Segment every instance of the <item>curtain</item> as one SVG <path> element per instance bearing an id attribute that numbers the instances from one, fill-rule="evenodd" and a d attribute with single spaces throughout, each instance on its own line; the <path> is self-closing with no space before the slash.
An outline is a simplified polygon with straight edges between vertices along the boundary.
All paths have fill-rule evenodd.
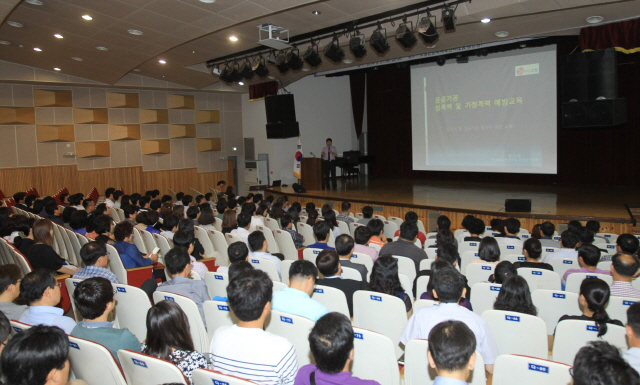
<path id="1" fill-rule="evenodd" d="M 270 82 L 261 83 L 249 86 L 249 95 L 250 101 L 255 101 L 264 99 L 266 96 L 270 96 L 277 95 L 278 89 L 278 81 L 268 81 Z"/>
<path id="2" fill-rule="evenodd" d="M 350 79 L 350 84 L 352 108 L 357 138 L 360 138 L 362 132 L 364 115 L 365 99 L 365 91 L 366 73 L 355 73 L 349 75 Z"/>
<path id="3" fill-rule="evenodd" d="M 581 29 L 579 40 L 579 45 L 583 51 L 590 51 L 604 49 L 613 47 L 618 51 L 629 54 L 629 53 L 640 52 L 640 18 L 603 25 L 585 28 Z"/>

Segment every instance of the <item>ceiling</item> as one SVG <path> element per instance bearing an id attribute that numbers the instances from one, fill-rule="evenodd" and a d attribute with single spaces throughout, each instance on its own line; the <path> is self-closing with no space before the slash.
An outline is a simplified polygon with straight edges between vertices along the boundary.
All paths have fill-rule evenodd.
<path id="1" fill-rule="evenodd" d="M 175 83 L 195 89 L 215 89 L 219 79 L 206 70 L 205 61 L 258 47 L 258 24 L 270 23 L 289 29 L 290 37 L 425 1 L 411 0 L 216 0 L 212 3 L 190 0 L 0 0 L 0 40 L 9 43 L 0 45 L 0 60 L 52 71 L 56 66 L 62 73 L 114 85 L 130 73 Z M 270 73 L 285 84 L 310 74 L 394 58 L 501 40 L 494 34 L 499 31 L 509 31 L 509 36 L 503 40 L 526 37 L 577 34 L 580 28 L 587 26 L 586 18 L 593 15 L 604 16 L 604 23 L 640 16 L 640 0 L 477 0 L 457 6 L 457 31 L 441 35 L 435 47 L 428 47 L 420 41 L 410 50 L 404 49 L 390 37 L 391 48 L 385 55 L 378 55 L 369 47 L 364 58 L 355 60 L 347 48 L 347 37 L 340 40 L 352 64 L 335 64 L 324 57 L 321 65 L 308 71 L 290 71 L 283 76 L 271 65 Z M 386 24 L 387 34 L 393 35 L 396 27 Z M 269 80 L 255 76 L 249 84 Z M 140 30 L 143 35 L 131 35 L 128 30 Z M 480 23 L 482 18 L 491 18 L 491 23 Z M 361 30 L 368 38 L 373 30 Z M 235 42 L 228 40 L 231 34 L 239 39 Z M 9 22 L 21 23 L 22 27 L 11 26 Z M 90 15 L 92 20 L 83 20 L 82 15 Z M 106 51 L 95 47 L 106 47 Z M 328 40 L 321 42 L 321 48 Z"/>

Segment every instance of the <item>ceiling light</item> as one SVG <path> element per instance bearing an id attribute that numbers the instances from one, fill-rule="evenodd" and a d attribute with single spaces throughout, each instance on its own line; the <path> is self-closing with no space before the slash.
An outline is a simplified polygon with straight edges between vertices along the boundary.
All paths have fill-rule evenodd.
<path id="1" fill-rule="evenodd" d="M 480 20 L 482 21 L 480 22 L 484 23 L 488 23 L 492 20 L 489 18 L 484 18 Z"/>
<path id="2" fill-rule="evenodd" d="M 350 40 L 349 45 L 350 50 L 356 58 L 361 58 L 365 56 L 367 52 L 365 39 L 364 35 L 361 34 L 357 32 Z"/>
<path id="3" fill-rule="evenodd" d="M 107 51 L 110 50 L 106 47 L 102 46 L 101 46 L 94 47 L 98 50 L 103 51 Z"/>
<path id="4" fill-rule="evenodd" d="M 140 72 L 141 70 L 137 68 L 132 71 L 136 72 Z"/>
<path id="5" fill-rule="evenodd" d="M 605 19 L 601 16 L 591 16 L 587 18 L 586 21 L 591 24 L 596 24 L 601 22 Z"/>
<path id="6" fill-rule="evenodd" d="M 38 0 L 26 0 L 27 3 L 34 5 L 42 6 L 43 4 L 43 2 Z"/>
<path id="7" fill-rule="evenodd" d="M 353 62 L 353 60 L 351 59 L 345 59 L 344 58 L 343 63 L 348 64 L 354 63 Z"/>
<path id="8" fill-rule="evenodd" d="M 162 59 L 161 60 L 160 58 L 159 63 L 164 64 L 166 64 L 166 61 Z"/>
<path id="9" fill-rule="evenodd" d="M 64 37 L 60 34 L 54 34 L 54 38 L 55 37 L 59 39 L 61 39 Z"/>
<path id="10" fill-rule="evenodd" d="M 245 85 L 244 84 L 244 82 L 243 83 L 242 81 L 237 83 L 241 86 Z"/>
<path id="11" fill-rule="evenodd" d="M 23 24 L 22 24 L 18 22 L 12 21 L 8 21 L 7 24 L 13 27 L 19 28 L 23 27 Z"/>
<path id="12" fill-rule="evenodd" d="M 37 47 L 36 47 L 32 49 L 36 50 L 34 51 L 40 52 L 43 50 Z"/>
<path id="13" fill-rule="evenodd" d="M 83 59 L 79 57 L 71 57 L 72 60 L 79 61 L 83 61 Z"/>
<path id="14" fill-rule="evenodd" d="M 92 17 L 89 15 L 83 15 L 82 17 L 83 19 L 88 21 L 92 20 Z"/>
<path id="15" fill-rule="evenodd" d="M 215 0 L 199 0 L 200 2 L 207 3 L 214 3 L 217 1 Z"/>
<path id="16" fill-rule="evenodd" d="M 129 33 L 133 35 L 134 35 L 138 36 L 143 34 L 143 32 L 139 30 L 133 29 L 129 29 L 128 32 Z"/>
<path id="17" fill-rule="evenodd" d="M 439 35 L 434 24 L 431 20 L 429 16 L 422 18 L 418 24 L 417 31 L 424 42 L 429 45 L 435 43 L 439 39 Z"/>
<path id="18" fill-rule="evenodd" d="M 302 70 L 302 71 L 307 72 L 311 70 L 307 67 L 303 67 Z"/>
<path id="19" fill-rule="evenodd" d="M 500 31 L 495 33 L 496 36 L 499 37 L 503 38 L 509 36 L 509 32 L 505 31 Z"/>
<path id="20" fill-rule="evenodd" d="M 232 35 L 232 36 L 229 37 L 229 40 L 233 42 L 239 41 L 238 40 L 238 38 L 237 37 Z"/>
<path id="21" fill-rule="evenodd" d="M 319 11 L 315 10 L 311 12 L 313 13 L 311 14 L 315 15 L 319 15 L 322 13 Z"/>
<path id="22" fill-rule="evenodd" d="M 192 50 L 192 54 L 196 54 L 196 51 L 194 50 Z"/>
<path id="23" fill-rule="evenodd" d="M 269 78 L 267 79 L 275 80 L 276 79 L 275 76 L 271 75 L 267 77 Z"/>
<path id="24" fill-rule="evenodd" d="M 325 56 L 336 63 L 341 62 L 345 55 L 345 54 L 341 47 L 340 47 L 338 38 L 334 37 L 331 43 L 326 46 L 324 50 Z"/>
<path id="25" fill-rule="evenodd" d="M 413 27 L 412 22 L 404 23 L 400 24 L 400 25 L 396 31 L 396 40 L 405 48 L 410 48 L 418 41 L 413 31 Z"/>
<path id="26" fill-rule="evenodd" d="M 61 69 L 57 67 L 52 68 L 56 71 L 61 71 Z"/>
<path id="27" fill-rule="evenodd" d="M 390 46 L 387 40 L 386 35 L 386 29 L 380 27 L 380 24 L 377 29 L 373 33 L 370 38 L 370 44 L 374 49 L 377 53 L 382 54 L 389 50 Z"/>
<path id="28" fill-rule="evenodd" d="M 0 44 L 3 45 L 10 45 L 12 44 L 8 41 L 0 40 Z"/>

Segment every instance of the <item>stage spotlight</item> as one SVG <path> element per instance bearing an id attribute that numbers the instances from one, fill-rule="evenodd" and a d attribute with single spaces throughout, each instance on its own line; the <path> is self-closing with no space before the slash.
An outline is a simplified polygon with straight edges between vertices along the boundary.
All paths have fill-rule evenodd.
<path id="1" fill-rule="evenodd" d="M 287 61 L 289 65 L 292 70 L 301 70 L 304 64 L 302 60 L 299 55 L 299 49 L 295 48 L 291 50 L 286 54 Z"/>
<path id="2" fill-rule="evenodd" d="M 349 46 L 351 51 L 356 58 L 360 58 L 364 57 L 367 52 L 366 46 L 365 39 L 364 35 L 360 34 L 357 32 L 350 40 Z"/>
<path id="3" fill-rule="evenodd" d="M 336 63 L 341 62 L 345 55 L 344 50 L 340 47 L 338 38 L 334 37 L 331 43 L 326 46 L 324 50 L 325 56 Z"/>
<path id="4" fill-rule="evenodd" d="M 438 66 L 443 66 L 446 62 L 446 58 L 443 56 L 441 56 L 437 58 L 436 62 Z"/>
<path id="5" fill-rule="evenodd" d="M 322 60 L 321 56 L 319 55 L 317 46 L 313 44 L 312 45 L 308 47 L 303 56 L 305 62 L 306 62 L 312 67 L 316 67 L 321 64 Z"/>
<path id="6" fill-rule="evenodd" d="M 284 53 L 279 53 L 281 54 L 278 54 L 275 61 L 275 65 L 282 74 L 286 73 L 289 69 L 289 63 L 287 62 L 286 57 Z"/>
<path id="7" fill-rule="evenodd" d="M 240 71 L 238 63 L 234 61 L 233 66 L 232 64 L 232 69 L 229 75 L 235 82 L 239 82 L 243 80 L 243 76 Z"/>
<path id="8" fill-rule="evenodd" d="M 419 23 L 417 27 L 417 32 L 418 30 L 419 35 L 426 44 L 430 45 L 435 43 L 439 39 L 439 35 L 434 24 L 431 20 L 429 16 L 422 18 Z"/>
<path id="9" fill-rule="evenodd" d="M 416 44 L 417 40 L 413 31 L 413 27 L 411 22 L 407 23 L 400 24 L 400 25 L 396 32 L 396 40 L 405 48 L 410 48 Z"/>
<path id="10" fill-rule="evenodd" d="M 454 32 L 455 32 L 456 28 L 456 17 L 453 9 L 449 8 L 447 8 L 442 11 L 442 21 L 445 31 L 445 33 Z"/>
<path id="11" fill-rule="evenodd" d="M 390 47 L 386 37 L 386 30 L 379 25 L 377 29 L 373 33 L 370 39 L 370 44 L 374 49 L 377 53 L 382 54 L 389 50 Z"/>
<path id="12" fill-rule="evenodd" d="M 254 74 L 251 63 L 248 59 L 246 59 L 241 68 L 240 72 L 243 77 L 248 80 L 250 80 L 253 78 Z"/>
<path id="13" fill-rule="evenodd" d="M 232 76 L 231 78 L 231 69 L 230 69 L 228 64 L 227 64 L 220 74 L 219 79 L 225 82 L 226 83 L 232 83 L 234 80 Z"/>
<path id="14" fill-rule="evenodd" d="M 260 57 L 256 59 L 253 63 L 253 65 L 252 69 L 257 75 L 261 77 L 265 77 L 269 74 L 269 70 L 266 65 L 266 63 L 264 57 L 260 56 Z"/>

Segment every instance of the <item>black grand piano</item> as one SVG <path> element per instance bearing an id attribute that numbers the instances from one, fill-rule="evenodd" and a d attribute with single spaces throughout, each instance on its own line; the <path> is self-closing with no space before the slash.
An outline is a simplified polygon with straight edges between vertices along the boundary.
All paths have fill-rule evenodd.
<path id="1" fill-rule="evenodd" d="M 369 167 L 369 175 L 373 175 L 373 166 L 376 161 L 375 155 L 362 155 L 360 151 L 345 151 L 342 157 L 336 157 L 337 166 L 341 168 L 341 175 L 346 178 L 353 176 L 356 177 L 359 175 L 359 165 L 363 164 L 367 164 Z"/>

